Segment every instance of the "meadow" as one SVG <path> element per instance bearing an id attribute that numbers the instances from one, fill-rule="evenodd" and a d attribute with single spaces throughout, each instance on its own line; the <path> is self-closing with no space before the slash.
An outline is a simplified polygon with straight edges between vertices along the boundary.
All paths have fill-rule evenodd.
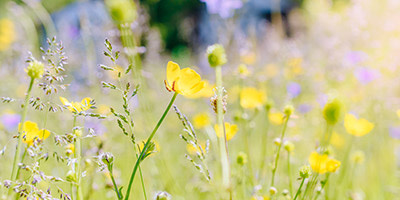
<path id="1" fill-rule="evenodd" d="M 40 199 L 87 200 L 91 199 L 146 200 L 321 200 L 387 200 L 400 199 L 400 66 L 400 2 L 393 0 L 303 0 L 289 14 L 290 30 L 284 25 L 286 19 L 283 10 L 273 11 L 271 19 L 244 32 L 241 24 L 248 1 L 234 0 L 203 0 L 194 2 L 206 9 L 210 28 L 199 32 L 209 36 L 208 41 L 201 43 L 201 35 L 193 42 L 181 43 L 170 49 L 173 42 L 195 36 L 187 32 L 197 30 L 192 19 L 182 17 L 184 11 L 167 7 L 165 16 L 153 16 L 155 1 L 112 0 L 98 1 L 19 1 L 3 0 L 0 7 L 0 199 Z M 182 18 L 181 24 L 172 29 L 166 21 L 169 16 L 174 21 Z M 182 38 L 172 39 L 175 28 L 182 32 Z M 184 7 L 184 0 L 176 5 Z"/>

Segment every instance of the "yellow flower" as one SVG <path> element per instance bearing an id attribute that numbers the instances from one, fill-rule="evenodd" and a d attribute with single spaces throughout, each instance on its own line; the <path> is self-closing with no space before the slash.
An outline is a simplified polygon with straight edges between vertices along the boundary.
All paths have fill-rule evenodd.
<path id="1" fill-rule="evenodd" d="M 285 74 L 287 78 L 292 78 L 300 75 L 303 74 L 303 70 L 302 63 L 303 62 L 302 58 L 292 58 L 290 59 L 289 59 L 287 64 L 288 68 L 286 69 L 285 70 Z"/>
<path id="2" fill-rule="evenodd" d="M 24 143 L 28 144 L 28 146 L 31 146 L 34 142 L 34 141 L 38 139 L 43 140 L 49 137 L 50 133 L 48 130 L 43 129 L 39 130 L 38 126 L 35 122 L 29 121 L 25 121 L 24 124 L 22 131 L 20 130 L 21 128 L 21 124 L 19 124 L 19 132 L 22 132 L 22 139 Z"/>
<path id="3" fill-rule="evenodd" d="M 266 96 L 264 92 L 260 91 L 255 88 L 248 87 L 243 89 L 242 89 L 240 93 L 240 105 L 244 108 L 250 108 L 248 109 L 255 108 L 261 106 L 262 106 L 266 99 Z"/>
<path id="4" fill-rule="evenodd" d="M 257 55 L 253 52 L 249 52 L 241 56 L 240 57 L 241 61 L 246 64 L 251 65 L 255 63 L 257 59 Z"/>
<path id="5" fill-rule="evenodd" d="M 70 144 L 72 143 L 69 144 L 65 146 L 66 153 L 67 155 L 71 155 L 74 154 L 75 150 L 75 148 L 74 144 Z"/>
<path id="6" fill-rule="evenodd" d="M 339 148 L 343 147 L 344 143 L 344 137 L 343 139 L 342 135 L 338 134 L 337 132 L 333 131 L 330 141 L 331 144 L 338 148 Z"/>
<path id="7" fill-rule="evenodd" d="M 238 130 L 238 128 L 236 124 L 231 124 L 227 122 L 225 122 L 225 129 L 226 137 L 227 141 L 231 140 L 234 137 Z M 218 124 L 217 123 L 214 127 L 216 133 L 218 137 L 222 138 L 224 136 L 223 133 L 223 129 L 220 128 Z"/>
<path id="8" fill-rule="evenodd" d="M 284 114 L 280 112 L 271 112 L 268 114 L 268 118 L 271 123 L 275 125 L 279 125 L 283 124 L 284 120 Z"/>
<path id="9" fill-rule="evenodd" d="M 277 66 L 274 64 L 269 64 L 265 66 L 265 73 L 268 78 L 272 78 L 278 75 L 279 74 L 279 70 L 278 66 Z"/>
<path id="10" fill-rule="evenodd" d="M 14 41 L 15 39 L 15 29 L 14 24 L 11 20 L 4 18 L 5 19 L 0 19 L 0 51 L 3 51 L 8 49 Z"/>
<path id="11" fill-rule="evenodd" d="M 110 107 L 106 105 L 102 104 L 99 105 L 95 107 L 97 107 L 97 112 L 100 114 L 104 115 L 108 115 L 112 112 L 110 112 Z"/>
<path id="12" fill-rule="evenodd" d="M 396 111 L 397 116 L 400 118 L 400 109 Z"/>
<path id="13" fill-rule="evenodd" d="M 198 151 L 200 153 L 201 151 L 199 147 L 198 146 L 194 146 L 191 144 L 187 144 L 186 148 L 189 154 L 195 155 Z M 206 144 L 205 142 L 204 142 L 200 142 L 201 147 L 205 154 Z"/>
<path id="14" fill-rule="evenodd" d="M 181 70 L 178 64 L 171 61 L 169 61 L 167 67 L 167 80 L 165 81 L 165 85 L 168 91 L 173 91 L 184 96 L 187 96 L 192 95 L 198 92 L 204 88 L 205 86 L 205 82 L 200 80 L 202 79 L 201 78 L 199 74 L 193 70 L 189 68 L 185 68 Z"/>
<path id="15" fill-rule="evenodd" d="M 60 97 L 60 100 L 71 112 L 76 113 L 74 112 L 79 113 L 83 111 L 85 111 L 91 108 L 91 106 L 94 106 L 91 103 L 92 99 L 88 97 L 84 98 L 81 102 L 69 102 L 66 98 L 62 97 Z"/>
<path id="16" fill-rule="evenodd" d="M 346 114 L 345 118 L 344 119 L 344 125 L 348 133 L 355 136 L 362 136 L 367 134 L 374 128 L 374 124 L 365 119 L 361 118 L 362 119 L 357 119 L 354 115 L 350 114 Z"/>
<path id="17" fill-rule="evenodd" d="M 238 71 L 240 76 L 244 77 L 248 77 L 246 76 L 250 75 L 250 73 L 246 65 L 244 64 L 240 64 L 238 67 Z"/>
<path id="18" fill-rule="evenodd" d="M 154 154 L 155 153 L 160 151 L 160 147 L 158 142 L 153 140 L 150 142 L 153 142 L 155 144 L 155 148 L 153 152 L 150 156 Z M 141 141 L 137 143 L 138 147 L 138 151 L 141 151 L 143 149 L 146 142 L 144 139 L 143 141 Z"/>
<path id="19" fill-rule="evenodd" d="M 209 115 L 205 112 L 201 112 L 203 113 L 200 113 L 194 116 L 193 120 L 194 124 L 195 127 L 199 129 L 203 128 L 209 125 L 210 123 L 210 119 Z"/>
<path id="20" fill-rule="evenodd" d="M 327 154 L 322 154 L 322 155 L 314 151 L 314 152 L 311 153 L 309 157 L 309 162 L 311 167 L 314 172 L 321 174 L 323 174 L 327 172 L 335 172 L 340 167 L 341 163 L 341 162 L 332 158 L 329 158 Z"/>
<path id="21" fill-rule="evenodd" d="M 214 95 L 214 91 L 215 85 L 211 85 L 207 80 L 204 80 L 204 88 L 199 91 L 199 92 L 189 95 L 188 95 L 185 97 L 192 98 L 209 98 Z"/>

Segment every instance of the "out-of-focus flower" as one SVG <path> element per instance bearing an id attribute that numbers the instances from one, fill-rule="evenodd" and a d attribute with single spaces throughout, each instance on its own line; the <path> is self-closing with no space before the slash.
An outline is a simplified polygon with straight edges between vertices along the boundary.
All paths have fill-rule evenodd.
<path id="1" fill-rule="evenodd" d="M 107 70 L 108 76 L 113 79 L 116 80 L 119 78 L 120 77 L 118 77 L 121 72 L 123 75 L 124 71 L 124 68 L 118 65 L 116 65 L 116 66 L 112 68 L 115 70 Z"/>
<path id="2" fill-rule="evenodd" d="M 309 177 L 309 175 L 310 177 L 312 173 L 311 172 L 311 167 L 307 165 L 303 166 L 302 166 L 299 171 L 299 173 L 300 177 L 304 179 Z"/>
<path id="3" fill-rule="evenodd" d="M 195 128 L 196 128 L 200 129 L 205 127 L 209 125 L 210 125 L 211 122 L 210 119 L 209 115 L 205 112 L 203 112 L 198 114 L 193 117 L 193 121 Z"/>
<path id="4" fill-rule="evenodd" d="M 237 163 L 240 165 L 245 165 L 248 161 L 247 157 L 248 158 L 246 153 L 242 152 L 239 152 L 237 158 Z"/>
<path id="5" fill-rule="evenodd" d="M 120 24 L 125 23 L 132 23 L 137 17 L 137 13 L 136 6 L 134 2 L 135 1 L 127 0 L 106 0 L 106 4 L 109 10 L 111 16 L 113 20 Z"/>
<path id="6" fill-rule="evenodd" d="M 69 102 L 66 98 L 62 97 L 60 97 L 60 101 L 64 104 L 62 105 L 66 106 L 71 112 L 76 113 L 74 112 L 79 113 L 83 111 L 85 111 L 91 108 L 91 106 L 94 106 L 91 103 L 92 99 L 88 97 L 84 98 L 81 102 Z"/>
<path id="7" fill-rule="evenodd" d="M 243 4 L 241 0 L 201 0 L 201 1 L 206 3 L 207 7 L 207 11 L 212 14 L 218 14 L 223 18 L 228 18 L 233 16 L 235 8 L 236 9 L 237 9 L 241 8 Z"/>
<path id="8" fill-rule="evenodd" d="M 0 51 L 4 51 L 8 49 L 14 41 L 15 39 L 15 30 L 14 23 L 10 20 L 6 18 L 2 18 L 4 19 L 0 19 Z"/>
<path id="9" fill-rule="evenodd" d="M 240 64 L 238 67 L 238 72 L 241 77 L 247 77 L 250 73 L 246 65 L 244 64 Z"/>
<path id="10" fill-rule="evenodd" d="M 11 131 L 15 129 L 18 125 L 21 119 L 21 116 L 12 112 L 6 112 L 0 117 L 0 121 L 2 125 L 3 125 L 6 130 Z"/>
<path id="11" fill-rule="evenodd" d="M 279 125 L 283 124 L 284 120 L 284 116 L 285 117 L 283 113 L 279 112 L 271 112 L 268 114 L 268 118 L 271 123 L 275 125 Z"/>
<path id="12" fill-rule="evenodd" d="M 323 116 L 325 120 L 326 120 L 328 124 L 332 124 L 332 125 L 337 123 L 341 114 L 342 107 L 340 101 L 337 99 L 335 98 L 326 103 L 323 110 Z"/>
<path id="13" fill-rule="evenodd" d="M 330 144 L 334 145 L 335 147 L 339 148 L 343 147 L 343 146 L 345 142 L 344 138 L 341 135 L 334 131 L 332 134 L 330 141 Z"/>
<path id="14" fill-rule="evenodd" d="M 309 157 L 309 162 L 311 167 L 314 172 L 321 174 L 323 174 L 327 172 L 336 172 L 339 167 L 340 167 L 341 163 L 341 162 L 332 158 L 328 157 L 328 155 L 326 154 L 322 154 L 322 155 L 314 151 L 314 152 L 311 153 Z"/>
<path id="15" fill-rule="evenodd" d="M 353 153 L 351 157 L 351 159 L 354 163 L 359 164 L 363 163 L 365 159 L 365 155 L 363 151 L 357 151 Z"/>
<path id="16" fill-rule="evenodd" d="M 191 98 L 209 98 L 213 96 L 214 94 L 215 85 L 211 85 L 207 80 L 204 80 L 205 85 L 203 89 L 202 89 L 198 92 L 191 95 L 186 96 L 186 97 Z"/>
<path id="17" fill-rule="evenodd" d="M 354 73 L 354 74 L 358 81 L 362 84 L 367 84 L 376 79 L 380 77 L 380 72 L 378 70 L 374 69 L 362 68 L 358 68 Z"/>
<path id="18" fill-rule="evenodd" d="M 226 140 L 228 141 L 232 139 L 236 134 L 238 130 L 238 128 L 236 124 L 231 124 L 227 122 L 225 122 L 225 128 Z M 221 138 L 224 137 L 223 129 L 221 126 L 221 129 L 217 123 L 214 128 L 215 128 L 215 133 L 216 131 L 217 136 Z"/>
<path id="19" fill-rule="evenodd" d="M 199 74 L 193 70 L 189 68 L 185 68 L 181 70 L 178 64 L 171 61 L 169 61 L 167 65 L 167 80 L 165 81 L 165 85 L 168 91 L 171 91 L 176 92 L 184 96 L 192 95 L 198 92 L 204 88 L 205 86 L 205 82 L 200 80 L 202 79 L 201 78 Z"/>
<path id="20" fill-rule="evenodd" d="M 283 145 L 284 145 L 284 149 L 290 153 L 291 151 L 292 153 L 295 148 L 294 144 L 293 143 L 289 141 L 285 141 Z"/>
<path id="21" fill-rule="evenodd" d="M 397 115 L 400 119 L 400 110 L 399 108 L 396 112 Z"/>
<path id="22" fill-rule="evenodd" d="M 216 44 L 212 45 L 207 48 L 207 58 L 209 63 L 211 67 L 214 67 L 221 66 L 227 63 L 227 58 L 224 47 L 220 44 Z"/>
<path id="23" fill-rule="evenodd" d="M 69 156 L 70 155 L 74 154 L 75 150 L 75 148 L 74 144 L 70 144 L 72 143 L 68 144 L 65 146 L 66 154 L 67 155 Z"/>
<path id="24" fill-rule="evenodd" d="M 312 110 L 312 106 L 308 104 L 300 104 L 297 109 L 298 111 L 299 112 L 303 114 L 305 114 L 311 111 Z"/>
<path id="25" fill-rule="evenodd" d="M 172 198 L 170 194 L 166 192 L 162 191 L 163 192 L 158 192 L 156 195 L 156 200 L 171 200 Z"/>
<path id="26" fill-rule="evenodd" d="M 278 75 L 279 73 L 279 69 L 277 65 L 273 64 L 268 64 L 267 66 L 266 64 L 265 71 L 266 75 L 268 78 L 272 78 Z"/>
<path id="27" fill-rule="evenodd" d="M 367 134 L 374 128 L 374 124 L 365 119 L 361 118 L 362 119 L 357 119 L 354 115 L 350 114 L 346 114 L 344 121 L 344 125 L 348 133 L 355 136 L 362 136 Z"/>
<path id="28" fill-rule="evenodd" d="M 389 132 L 391 137 L 396 139 L 400 139 L 400 126 L 390 126 L 389 128 Z"/>
<path id="29" fill-rule="evenodd" d="M 288 60 L 287 65 L 289 67 L 285 69 L 285 74 L 287 78 L 292 78 L 303 74 L 304 73 L 303 71 L 302 62 L 303 62 L 302 58 L 292 58 Z"/>
<path id="30" fill-rule="evenodd" d="M 253 65 L 256 61 L 257 57 L 255 53 L 253 52 L 248 52 L 240 56 L 240 58 L 241 62 L 242 62 L 249 65 Z"/>
<path id="31" fill-rule="evenodd" d="M 158 142 L 154 140 L 152 140 L 153 144 L 154 142 L 155 148 L 153 152 L 151 155 L 152 155 L 156 152 L 159 152 L 160 150 L 160 146 Z M 144 146 L 146 142 L 147 141 L 143 140 L 137 143 L 138 147 L 137 145 L 138 151 L 139 151 L 143 150 Z"/>
<path id="32" fill-rule="evenodd" d="M 350 51 L 352 52 L 348 52 L 345 56 L 345 60 L 351 65 L 356 65 L 363 61 L 367 58 L 367 54 L 361 51 Z"/>
<path id="33" fill-rule="evenodd" d="M 30 146 L 34 143 L 34 141 L 38 139 L 43 140 L 49 137 L 50 133 L 48 130 L 43 129 L 39 130 L 38 126 L 35 122 L 29 121 L 25 121 L 23 127 L 21 131 L 21 124 L 19 124 L 19 132 L 23 133 L 22 134 L 22 141 Z"/>
<path id="34" fill-rule="evenodd" d="M 97 112 L 102 115 L 107 115 L 111 114 L 110 109 L 110 107 L 109 106 L 104 104 L 101 104 L 97 106 Z"/>
<path id="35" fill-rule="evenodd" d="M 191 144 L 187 144 L 186 148 L 189 154 L 195 155 L 196 154 L 201 152 L 200 148 L 197 146 L 195 146 Z M 204 152 L 206 148 L 206 143 L 203 141 L 201 142 L 199 142 L 201 147 Z"/>
<path id="36" fill-rule="evenodd" d="M 287 87 L 287 92 L 289 93 L 290 97 L 294 98 L 298 96 L 301 92 L 301 88 L 300 84 L 299 84 L 295 82 L 292 82 L 288 84 Z"/>
<path id="37" fill-rule="evenodd" d="M 256 88 L 247 87 L 247 88 L 242 89 L 240 93 L 240 105 L 244 108 L 252 109 L 253 108 L 259 107 L 263 105 L 266 99 L 266 96 L 264 92 L 256 89 Z"/>

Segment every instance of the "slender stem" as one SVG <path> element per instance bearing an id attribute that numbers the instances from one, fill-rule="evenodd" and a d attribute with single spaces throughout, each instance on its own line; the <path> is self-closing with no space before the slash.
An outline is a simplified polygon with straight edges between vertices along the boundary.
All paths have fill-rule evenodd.
<path id="1" fill-rule="evenodd" d="M 140 165 L 139 166 L 139 172 L 141 180 L 141 184 L 142 186 L 143 192 L 145 199 L 146 200 L 147 200 L 147 196 L 145 186 L 143 177 Z"/>
<path id="2" fill-rule="evenodd" d="M 125 196 L 125 200 L 128 200 L 129 198 L 130 192 L 134 179 L 136 172 L 143 158 L 143 157 L 147 150 L 148 146 L 155 134 L 158 129 L 162 123 L 166 116 L 168 112 L 172 106 L 178 94 L 179 93 L 174 93 L 174 94 L 167 107 L 160 119 L 147 140 L 136 162 L 133 170 L 131 175 L 127 191 Z"/>
<path id="3" fill-rule="evenodd" d="M 278 147 L 277 153 L 276 155 L 274 164 L 275 164 L 273 169 L 272 172 L 271 187 L 275 185 L 274 184 L 275 175 L 278 165 L 278 163 L 280 155 L 280 150 L 282 146 L 284 136 L 287 126 L 288 121 L 290 117 L 291 116 L 286 116 L 286 118 L 282 132 L 281 136 L 280 138 L 281 142 Z"/>
<path id="4" fill-rule="evenodd" d="M 292 183 L 291 175 L 291 171 L 290 156 L 290 152 L 288 152 L 287 163 L 288 176 L 289 182 L 289 192 L 292 197 L 293 186 Z"/>
<path id="5" fill-rule="evenodd" d="M 123 199 L 122 198 L 122 195 L 120 193 L 117 185 L 113 175 L 112 167 L 110 166 L 108 166 L 108 168 L 110 175 L 114 188 L 114 189 L 119 200 Z"/>
<path id="6" fill-rule="evenodd" d="M 18 164 L 20 161 L 20 157 L 22 146 L 23 140 L 23 136 L 22 138 L 24 127 L 24 123 L 26 118 L 29 100 L 31 92 L 35 78 L 31 78 L 27 92 L 23 106 L 22 116 L 21 121 L 21 126 L 19 130 L 18 131 L 18 143 L 16 151 L 14 157 L 13 166 L 11 176 L 11 181 L 15 181 L 17 177 L 18 165 Z M 10 194 L 12 190 L 11 187 L 8 194 L 10 195 Z"/>
<path id="7" fill-rule="evenodd" d="M 328 173 L 324 181 L 323 181 L 321 186 L 321 190 L 318 192 L 317 193 L 314 199 L 315 200 L 317 200 L 318 197 L 321 193 L 327 182 L 329 178 L 330 173 Z"/>
<path id="8" fill-rule="evenodd" d="M 24 152 L 21 158 L 21 159 L 22 164 L 24 160 L 27 152 L 27 148 L 25 148 Z M 20 168 L 18 168 L 17 171 L 16 179 L 20 178 L 19 177 L 20 172 Z"/>
<path id="9" fill-rule="evenodd" d="M 129 63 L 133 65 L 133 73 L 136 78 L 140 78 L 141 62 L 140 56 L 138 52 L 137 51 L 136 41 L 135 40 L 134 35 L 130 27 L 130 24 L 120 24 L 118 27 L 120 31 L 122 44 L 126 49 L 128 59 Z"/>
<path id="10" fill-rule="evenodd" d="M 266 125 L 265 130 L 261 137 L 261 146 L 260 161 L 259 177 L 263 180 L 265 178 L 262 176 L 266 175 L 262 172 L 264 172 L 265 161 L 263 160 L 266 158 L 267 152 L 267 147 L 268 133 L 269 125 L 269 121 L 270 120 L 266 120 Z M 268 119 L 268 115 L 269 111 L 267 111 L 267 119 Z"/>
<path id="11" fill-rule="evenodd" d="M 304 183 L 305 179 L 306 178 L 303 178 L 301 183 L 299 187 L 293 200 L 296 200 L 301 191 L 301 189 Z"/>
<path id="12" fill-rule="evenodd" d="M 75 128 L 76 124 L 77 116 L 74 116 L 73 125 L 74 130 L 74 134 L 76 137 L 75 143 L 74 145 L 75 147 L 74 156 L 76 160 L 76 165 L 75 172 L 77 179 L 77 184 L 75 185 L 77 193 L 77 198 L 78 200 L 82 200 L 83 198 L 81 183 L 81 150 L 81 135 L 76 134 L 76 132 Z"/>

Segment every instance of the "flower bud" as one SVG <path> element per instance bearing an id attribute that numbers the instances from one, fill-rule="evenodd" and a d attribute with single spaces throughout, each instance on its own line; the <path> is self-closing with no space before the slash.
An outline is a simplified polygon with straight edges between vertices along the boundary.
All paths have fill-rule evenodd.
<path id="1" fill-rule="evenodd" d="M 74 133 L 77 137 L 81 137 L 82 135 L 82 130 L 80 129 L 75 129 Z"/>
<path id="2" fill-rule="evenodd" d="M 274 195 L 277 194 L 278 191 L 277 190 L 275 187 L 270 187 L 269 191 L 270 195 Z"/>
<path id="3" fill-rule="evenodd" d="M 307 165 L 306 165 L 302 167 L 301 167 L 299 171 L 299 173 L 300 177 L 304 179 L 309 177 L 311 174 L 311 167 Z"/>
<path id="4" fill-rule="evenodd" d="M 279 138 L 275 138 L 274 140 L 274 144 L 278 146 L 282 145 L 281 144 L 281 139 Z"/>
<path id="5" fill-rule="evenodd" d="M 293 151 L 295 147 L 293 143 L 289 141 L 285 141 L 284 143 L 284 147 L 286 151 L 291 152 Z"/>
<path id="6" fill-rule="evenodd" d="M 207 50 L 207 55 L 208 61 L 211 67 L 215 67 L 224 65 L 227 61 L 226 55 L 224 47 L 220 44 L 215 44 L 213 45 L 208 47 Z"/>
<path id="7" fill-rule="evenodd" d="M 36 79 L 41 78 L 44 72 L 44 64 L 38 61 L 34 60 L 31 62 L 30 62 L 28 66 L 25 70 L 30 77 L 34 79 Z"/>
<path id="8" fill-rule="evenodd" d="M 102 158 L 103 163 L 108 164 L 112 164 L 113 162 L 114 157 L 113 156 L 111 153 L 107 152 L 105 154 L 104 152 L 101 156 L 101 160 Z"/>
<path id="9" fill-rule="evenodd" d="M 339 100 L 335 98 L 327 103 L 324 107 L 323 112 L 323 116 L 327 123 L 332 125 L 337 123 L 339 119 L 341 112 L 341 108 L 342 106 Z"/>
<path id="10" fill-rule="evenodd" d="M 76 174 L 71 170 L 70 169 L 67 173 L 66 178 L 66 180 L 72 182 L 76 182 L 77 178 L 76 180 Z"/>
<path id="11" fill-rule="evenodd" d="M 237 162 L 239 165 L 243 165 L 247 163 L 248 159 L 247 161 L 247 154 L 243 152 L 239 152 L 238 156 L 237 157 Z"/>
<path id="12" fill-rule="evenodd" d="M 164 192 L 161 192 L 157 193 L 156 198 L 156 200 L 170 200 L 172 199 L 170 194 L 166 192 L 162 191 Z"/>
<path id="13" fill-rule="evenodd" d="M 291 105 L 287 105 L 286 107 L 285 105 L 284 112 L 287 117 L 293 114 L 294 110 L 294 107 Z"/>
<path id="14" fill-rule="evenodd" d="M 125 23 L 132 23 L 137 17 L 137 10 L 134 1 L 128 0 L 106 0 L 106 4 L 109 10 L 111 16 L 113 20 L 120 24 Z"/>
<path id="15" fill-rule="evenodd" d="M 353 153 L 352 157 L 352 161 L 357 164 L 363 163 L 365 159 L 365 155 L 364 152 L 360 151 L 357 151 Z"/>
<path id="16" fill-rule="evenodd" d="M 266 105 L 265 103 L 265 108 L 268 113 L 274 105 L 274 102 L 271 100 L 267 100 Z"/>
<path id="17" fill-rule="evenodd" d="M 238 71 L 240 76 L 245 77 L 249 75 L 250 73 L 246 65 L 244 64 L 240 64 L 238 68 Z"/>

